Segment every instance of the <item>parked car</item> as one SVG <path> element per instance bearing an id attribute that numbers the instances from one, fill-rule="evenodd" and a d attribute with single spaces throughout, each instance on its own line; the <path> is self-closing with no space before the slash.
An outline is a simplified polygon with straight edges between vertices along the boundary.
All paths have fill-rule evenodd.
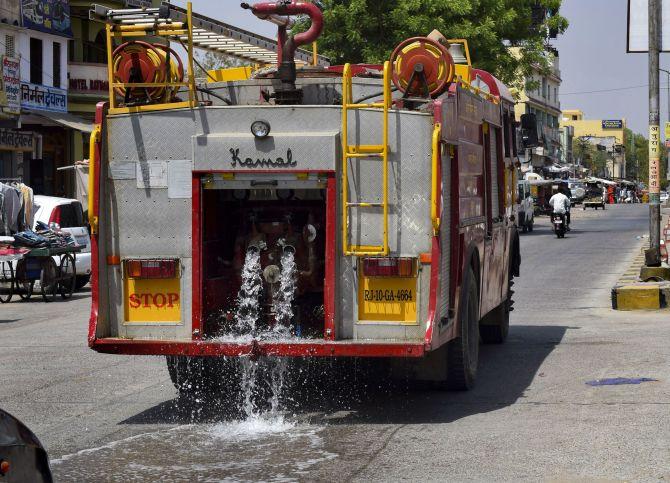
<path id="1" fill-rule="evenodd" d="M 661 191 L 660 195 L 660 199 L 661 203 L 665 203 L 668 202 L 670 196 L 668 192 L 666 191 Z"/>
<path id="2" fill-rule="evenodd" d="M 570 200 L 573 206 L 583 202 L 586 195 L 585 185 L 581 182 L 574 182 L 570 181 L 568 185 L 571 193 Z"/>
<path id="3" fill-rule="evenodd" d="M 518 223 L 518 227 L 521 228 L 522 232 L 532 232 L 534 224 L 534 201 L 530 187 L 530 183 L 526 180 L 520 180 L 518 183 L 518 201 L 519 205 L 518 216 L 519 216 Z"/>
<path id="4" fill-rule="evenodd" d="M 34 223 L 42 222 L 54 228 L 70 233 L 74 238 L 77 244 L 84 247 L 82 252 L 76 254 L 76 270 L 77 276 L 76 289 L 80 290 L 90 281 L 91 273 L 91 245 L 89 232 L 85 222 L 82 205 L 79 200 L 37 195 L 34 198 Z M 60 257 L 53 257 L 58 265 L 60 262 Z"/>

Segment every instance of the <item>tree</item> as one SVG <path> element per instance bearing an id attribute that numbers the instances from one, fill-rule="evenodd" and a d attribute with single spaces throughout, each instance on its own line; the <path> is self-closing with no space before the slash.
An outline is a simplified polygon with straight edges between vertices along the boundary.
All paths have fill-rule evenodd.
<path id="1" fill-rule="evenodd" d="M 198 51 L 195 56 L 196 63 L 195 64 L 195 69 L 196 77 L 207 77 L 207 71 L 239 66 L 248 65 L 240 60 L 222 53 L 217 53 L 210 51 Z"/>
<path id="2" fill-rule="evenodd" d="M 525 79 L 537 68 L 545 72 L 549 69 L 549 60 L 546 56 L 546 39 L 549 32 L 555 34 L 564 32 L 568 25 L 567 20 L 557 14 L 562 0 L 323 0 L 325 28 L 319 43 L 321 52 L 331 58 L 332 63 L 380 63 L 389 58 L 395 46 L 407 38 L 426 35 L 436 28 L 448 38 L 464 38 L 468 40 L 474 65 L 491 72 L 509 85 L 521 88 Z M 519 46 L 522 54 L 518 59 L 510 53 L 508 46 Z M 307 22 L 300 22 L 297 28 L 304 29 Z"/>

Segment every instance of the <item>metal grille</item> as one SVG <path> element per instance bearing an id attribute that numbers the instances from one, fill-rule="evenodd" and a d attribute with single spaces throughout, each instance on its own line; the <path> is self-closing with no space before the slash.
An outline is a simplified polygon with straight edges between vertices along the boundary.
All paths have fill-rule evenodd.
<path id="1" fill-rule="evenodd" d="M 9 57 L 14 57 L 15 55 L 15 39 L 14 35 L 5 35 L 5 55 Z"/>
<path id="2" fill-rule="evenodd" d="M 436 315 L 436 322 L 443 318 L 448 316 L 448 312 L 450 295 L 450 288 L 449 284 L 450 278 L 450 267 L 451 249 L 450 245 L 451 221 L 451 191 L 450 187 L 451 179 L 451 160 L 447 150 L 444 150 L 442 156 L 442 202 L 441 225 L 441 240 L 440 283 L 440 294 L 438 312 Z"/>
<path id="3" fill-rule="evenodd" d="M 492 218 L 498 218 L 500 214 L 499 201 L 499 191 L 498 168 L 498 129 L 491 127 L 489 131 L 490 133 L 490 162 L 491 184 L 491 192 L 490 194 L 492 202 Z"/>

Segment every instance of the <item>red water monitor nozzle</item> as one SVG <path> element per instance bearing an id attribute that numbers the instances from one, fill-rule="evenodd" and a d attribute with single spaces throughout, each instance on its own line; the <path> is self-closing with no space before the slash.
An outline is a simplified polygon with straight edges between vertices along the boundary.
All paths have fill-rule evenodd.
<path id="1" fill-rule="evenodd" d="M 295 60 L 295 53 L 298 47 L 316 41 L 323 30 L 323 15 L 318 6 L 312 3 L 298 2 L 291 0 L 281 0 L 276 2 L 259 3 L 252 6 L 245 2 L 241 4 L 242 8 L 250 9 L 254 15 L 261 19 L 270 21 L 278 25 L 278 74 L 281 84 L 276 91 L 276 104 L 297 104 L 301 102 L 302 92 L 294 86 L 297 76 Z M 287 29 L 291 26 L 289 19 L 283 20 L 286 16 L 308 15 L 311 20 L 311 26 L 307 31 L 294 36 L 287 33 Z"/>

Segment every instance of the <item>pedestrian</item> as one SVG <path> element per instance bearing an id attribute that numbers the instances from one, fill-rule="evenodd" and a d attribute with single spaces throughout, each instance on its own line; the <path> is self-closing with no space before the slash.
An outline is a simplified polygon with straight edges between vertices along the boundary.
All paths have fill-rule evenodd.
<path id="1" fill-rule="evenodd" d="M 602 198 L 603 204 L 606 204 L 607 202 L 607 190 L 606 186 L 603 185 L 602 192 Z"/>

